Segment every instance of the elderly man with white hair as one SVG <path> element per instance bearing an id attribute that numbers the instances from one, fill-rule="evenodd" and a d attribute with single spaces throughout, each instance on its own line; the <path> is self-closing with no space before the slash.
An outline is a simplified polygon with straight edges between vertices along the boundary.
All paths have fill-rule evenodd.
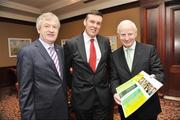
<path id="1" fill-rule="evenodd" d="M 157 93 L 156 93 L 144 104 L 136 111 L 131 115 L 129 117 L 125 118 L 122 110 L 120 98 L 118 94 L 116 92 L 116 87 L 124 83 L 139 73 L 139 72 L 144 71 L 151 75 L 153 77 L 154 77 L 161 82 L 165 81 L 164 80 L 164 75 L 162 66 L 159 58 L 155 48 L 153 45 L 151 45 L 140 43 L 136 41 L 137 33 L 137 29 L 136 24 L 129 20 L 124 20 L 119 23 L 119 24 L 117 28 L 117 32 L 121 41 L 122 45 L 119 49 L 114 52 L 112 56 L 113 64 L 113 72 L 111 80 L 111 86 L 114 97 L 115 102 L 119 105 L 119 111 L 121 116 L 121 120 L 157 120 L 157 116 L 161 111 L 161 109 L 159 99 Z"/>

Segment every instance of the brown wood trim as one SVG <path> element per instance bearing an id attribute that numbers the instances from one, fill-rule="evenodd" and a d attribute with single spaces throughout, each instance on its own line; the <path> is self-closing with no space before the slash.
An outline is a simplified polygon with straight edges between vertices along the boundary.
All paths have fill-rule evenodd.
<path id="1" fill-rule="evenodd" d="M 16 66 L 7 66 L 5 67 L 0 67 L 0 69 L 4 69 L 11 68 L 16 68 Z"/>
<path id="2" fill-rule="evenodd" d="M 149 8 L 153 7 L 157 7 L 165 0 L 140 0 L 141 6 L 142 7 Z"/>
<path id="3" fill-rule="evenodd" d="M 165 6 L 175 5 L 180 4 L 180 1 L 178 0 L 165 0 Z"/>
<path id="4" fill-rule="evenodd" d="M 170 72 L 173 73 L 179 74 L 180 72 L 180 66 L 178 65 L 172 65 L 170 68 Z"/>
<path id="5" fill-rule="evenodd" d="M 165 7 L 163 1 L 164 0 L 140 0 L 141 14 L 141 39 L 143 43 L 145 43 L 154 44 L 157 48 L 157 50 L 159 54 L 162 64 L 165 64 L 165 48 L 166 50 L 165 43 L 165 11 Z M 156 35 L 158 36 L 154 36 L 156 40 L 157 41 L 153 41 L 153 39 L 150 40 L 150 36 L 151 37 L 149 29 L 150 31 L 151 29 L 155 29 L 156 31 L 156 33 L 152 35 Z M 156 19 L 156 21 L 154 21 L 147 18 L 150 17 L 151 17 L 153 11 L 151 10 L 157 10 L 155 11 L 157 16 L 153 19 Z M 156 23 L 156 28 L 153 28 L 149 22 L 154 22 L 155 25 Z"/>
<path id="6" fill-rule="evenodd" d="M 100 10 L 99 11 L 103 13 L 101 14 L 106 14 L 118 11 L 132 8 L 137 7 L 141 6 L 140 5 L 139 1 L 135 1 L 135 2 L 128 3 L 126 4 L 120 5 L 113 7 L 108 8 Z M 82 14 L 84 15 L 81 15 L 69 18 L 62 20 L 61 21 L 62 24 L 65 23 L 74 21 L 84 19 L 86 15 L 87 14 Z"/>
<path id="7" fill-rule="evenodd" d="M 35 26 L 35 23 L 34 22 L 30 22 L 26 21 L 13 19 L 9 18 L 0 17 L 0 21 L 2 22 L 13 23 L 25 25 Z"/>
<path id="8" fill-rule="evenodd" d="M 168 20 L 166 21 L 171 24 L 167 24 L 167 32 L 171 33 L 166 35 L 168 36 L 166 37 L 168 41 L 167 42 L 167 49 L 169 50 L 167 54 L 169 55 L 171 59 L 169 59 L 169 63 L 172 65 L 176 64 L 174 62 L 174 55 L 175 55 L 174 51 L 175 53 L 174 49 L 175 45 L 174 47 L 175 34 L 174 36 L 175 30 L 175 25 L 174 20 L 175 22 L 174 14 L 176 10 L 180 10 L 180 7 L 175 5 L 176 6 L 171 7 L 167 7 L 166 11 L 167 11 L 168 14 L 167 15 L 168 19 L 167 17 Z M 172 31 L 169 31 L 170 30 Z M 173 50 L 170 50 L 171 49 Z"/>

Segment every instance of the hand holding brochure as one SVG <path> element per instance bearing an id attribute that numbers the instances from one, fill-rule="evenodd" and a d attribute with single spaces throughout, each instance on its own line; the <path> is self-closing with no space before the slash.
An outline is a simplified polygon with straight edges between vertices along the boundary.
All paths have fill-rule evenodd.
<path id="1" fill-rule="evenodd" d="M 148 100 L 161 86 L 162 88 L 162 83 L 161 83 L 157 80 L 151 77 L 150 76 L 150 75 L 143 71 L 141 71 L 141 72 L 132 78 L 128 81 L 121 85 L 116 88 L 116 90 L 120 97 L 123 110 L 124 114 L 126 118 L 134 112 Z"/>

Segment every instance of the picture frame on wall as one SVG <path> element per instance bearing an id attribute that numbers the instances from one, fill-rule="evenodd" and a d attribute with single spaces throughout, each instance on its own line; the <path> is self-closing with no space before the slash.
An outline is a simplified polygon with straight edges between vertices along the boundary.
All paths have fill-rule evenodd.
<path id="1" fill-rule="evenodd" d="M 9 53 L 9 57 L 17 57 L 17 54 L 19 50 L 23 47 L 27 46 L 27 45 L 31 44 L 31 39 L 29 38 L 8 38 L 8 43 Z"/>
<path id="2" fill-rule="evenodd" d="M 105 36 L 109 38 L 110 42 L 111 50 L 112 52 L 116 50 L 117 48 L 117 36 L 113 35 L 115 36 Z"/>

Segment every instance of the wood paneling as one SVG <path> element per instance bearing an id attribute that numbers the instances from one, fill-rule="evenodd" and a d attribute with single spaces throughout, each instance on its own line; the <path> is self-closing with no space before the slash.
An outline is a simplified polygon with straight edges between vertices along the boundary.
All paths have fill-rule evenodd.
<path id="1" fill-rule="evenodd" d="M 166 65 L 167 69 L 168 89 L 168 93 L 166 94 L 176 96 L 180 96 L 180 76 L 180 21 L 179 23 L 180 17 L 180 4 L 178 5 L 171 5 L 166 7 L 166 32 L 166 52 L 167 56 L 166 57 L 167 63 Z"/>
<path id="2" fill-rule="evenodd" d="M 22 21 L 22 24 L 9 22 L 1 21 L 1 18 L 0 21 L 0 29 L 1 27 L 0 32 L 0 56 L 1 54 L 0 63 L 0 67 L 15 66 L 16 64 L 16 57 L 9 57 L 8 42 L 8 38 L 31 38 L 33 42 L 34 40 L 34 39 L 38 38 L 38 34 L 35 26 L 28 25 L 24 25 Z"/>
<path id="3" fill-rule="evenodd" d="M 161 59 L 161 61 L 164 65 L 165 61 L 165 39 L 164 35 L 165 27 L 164 10 L 164 4 L 162 4 L 162 0 L 140 0 L 141 6 L 141 35 L 142 42 L 150 44 L 153 44 L 156 48 L 158 52 Z"/>
<path id="4" fill-rule="evenodd" d="M 180 66 L 180 21 L 179 23 L 180 17 L 180 2 L 176 0 L 140 0 L 141 8 L 141 18 L 142 42 L 147 43 L 155 45 L 159 54 L 164 67 L 165 72 L 166 76 L 166 80 L 163 88 L 162 91 L 164 94 L 172 96 L 180 96 Z"/>

